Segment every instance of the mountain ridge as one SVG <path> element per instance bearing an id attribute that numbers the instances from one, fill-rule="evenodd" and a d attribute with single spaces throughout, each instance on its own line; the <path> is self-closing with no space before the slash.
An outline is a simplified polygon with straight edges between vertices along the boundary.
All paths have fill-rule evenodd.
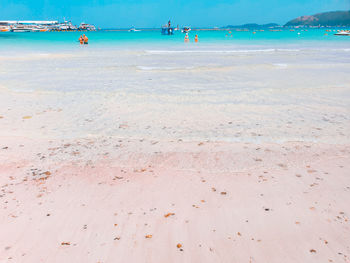
<path id="1" fill-rule="evenodd" d="M 319 13 L 314 15 L 309 15 L 301 16 L 297 18 L 291 20 L 284 25 L 287 26 L 350 26 L 350 10 L 348 11 L 335 11 Z"/>

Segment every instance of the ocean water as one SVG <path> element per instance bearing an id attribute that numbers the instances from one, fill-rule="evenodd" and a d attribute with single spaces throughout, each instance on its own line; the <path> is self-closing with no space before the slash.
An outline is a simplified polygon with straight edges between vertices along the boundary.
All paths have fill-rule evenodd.
<path id="1" fill-rule="evenodd" d="M 256 31 L 255 35 L 253 31 L 243 32 L 234 31 L 230 34 L 226 31 L 194 31 L 190 32 L 190 38 L 192 43 L 184 44 L 184 33 L 178 32 L 172 36 L 162 36 L 159 31 L 144 31 L 136 32 L 114 31 L 107 31 L 87 32 L 89 39 L 89 48 L 143 48 L 152 47 L 180 49 L 188 49 L 194 45 L 194 35 L 199 34 L 200 45 L 213 48 L 220 47 L 219 50 L 224 49 L 238 50 L 247 49 L 254 49 L 254 47 L 277 48 L 283 48 L 297 46 L 302 46 L 306 48 L 315 47 L 329 47 L 350 48 L 350 37 L 335 36 L 334 34 L 337 29 L 332 29 L 332 32 L 328 32 L 324 29 L 311 29 L 307 30 L 295 30 L 297 31 L 284 30 L 280 32 L 272 32 L 268 30 L 263 31 Z M 25 50 L 29 49 L 40 50 L 49 50 L 70 49 L 79 48 L 78 39 L 81 34 L 80 32 L 44 32 L 39 33 L 0 33 L 0 46 L 2 54 L 15 49 Z"/>
<path id="2" fill-rule="evenodd" d="M 0 115 L 5 116 L 1 123 L 0 136 L 44 136 L 52 138 L 69 137 L 108 136 L 173 140 L 201 140 L 254 142 L 267 141 L 272 142 L 300 140 L 333 143 L 350 143 L 350 37 L 341 37 L 318 29 L 305 31 L 261 32 L 233 32 L 233 36 L 226 37 L 226 32 L 190 32 L 191 43 L 183 43 L 184 35 L 180 33 L 173 36 L 163 36 L 158 32 L 88 32 L 89 45 L 83 47 L 77 42 L 80 32 L 20 33 L 0 33 Z M 20 116 L 39 115 L 44 119 L 26 127 Z M 58 112 L 52 121 L 43 118 L 46 112 Z M 195 33 L 199 35 L 199 43 L 193 43 Z"/>

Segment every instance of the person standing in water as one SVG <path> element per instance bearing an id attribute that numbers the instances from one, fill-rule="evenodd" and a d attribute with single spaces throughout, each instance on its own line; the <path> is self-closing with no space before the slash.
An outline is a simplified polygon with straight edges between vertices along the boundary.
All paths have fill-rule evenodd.
<path id="1" fill-rule="evenodd" d="M 198 43 L 198 35 L 195 35 L 195 43 Z"/>
<path id="2" fill-rule="evenodd" d="M 88 37 L 84 34 L 83 33 L 83 38 L 84 44 L 88 44 Z"/>
<path id="3" fill-rule="evenodd" d="M 185 43 L 189 42 L 189 37 L 187 32 L 185 36 L 184 42 L 187 42 Z"/>
<path id="4" fill-rule="evenodd" d="M 79 39 L 80 44 L 83 45 L 84 44 L 84 40 L 82 34 Z"/>

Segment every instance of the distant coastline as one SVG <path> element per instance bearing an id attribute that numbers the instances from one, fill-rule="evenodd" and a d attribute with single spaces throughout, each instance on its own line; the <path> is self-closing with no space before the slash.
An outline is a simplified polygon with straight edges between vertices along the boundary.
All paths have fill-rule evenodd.
<path id="1" fill-rule="evenodd" d="M 222 29 L 257 29 L 255 30 L 262 29 L 270 28 L 295 27 L 309 27 L 313 28 L 330 27 L 350 27 L 350 11 L 333 11 L 331 12 L 326 12 L 308 16 L 301 16 L 297 18 L 291 20 L 284 25 L 283 26 L 276 23 L 260 24 L 253 23 L 240 25 L 230 25 L 222 27 Z"/>
<path id="2" fill-rule="evenodd" d="M 327 27 L 345 27 L 350 26 L 350 10 L 348 11 L 335 11 L 331 12 L 319 13 L 314 15 L 306 16 L 302 16 L 294 19 L 285 24 L 286 27 L 291 26 L 299 26 L 320 27 L 322 26 Z"/>
<path id="3" fill-rule="evenodd" d="M 260 24 L 254 23 L 250 23 L 239 25 L 230 25 L 219 27 L 192 27 L 192 31 L 225 31 L 230 30 L 241 31 L 260 30 L 280 31 L 284 28 L 339 28 L 350 27 L 350 10 L 348 11 L 335 11 L 320 13 L 312 15 L 301 16 L 291 20 L 284 25 L 282 25 L 275 23 Z M 59 22 L 57 21 L 0 21 L 0 32 L 37 32 L 60 31 L 96 31 L 101 29 L 96 27 L 92 24 L 82 23 L 78 26 L 73 25 L 70 21 Z M 130 31 L 130 28 L 104 28 L 103 31 L 117 32 Z M 160 28 L 138 28 L 143 31 L 156 31 Z"/>

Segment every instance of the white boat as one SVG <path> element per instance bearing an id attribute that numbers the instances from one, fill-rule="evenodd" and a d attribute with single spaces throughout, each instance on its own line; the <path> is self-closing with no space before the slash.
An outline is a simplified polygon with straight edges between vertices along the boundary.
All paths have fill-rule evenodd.
<path id="1" fill-rule="evenodd" d="M 12 27 L 11 30 L 13 32 L 23 33 L 24 32 L 32 32 L 32 27 L 27 25 L 16 25 Z"/>
<path id="2" fill-rule="evenodd" d="M 8 26 L 4 26 L 0 25 L 0 32 L 9 32 L 10 31 L 10 27 Z"/>
<path id="3" fill-rule="evenodd" d="M 350 31 L 341 31 L 335 34 L 333 35 L 342 36 L 350 36 Z"/>
<path id="4" fill-rule="evenodd" d="M 139 32 L 142 30 L 138 30 L 134 27 L 130 29 L 129 32 Z"/>
<path id="5" fill-rule="evenodd" d="M 96 27 L 94 25 L 83 23 L 81 23 L 78 29 L 81 30 L 86 31 L 84 30 L 89 31 L 96 31 Z"/>
<path id="6" fill-rule="evenodd" d="M 62 23 L 60 23 L 56 25 L 54 29 L 55 29 L 59 31 L 73 31 L 77 30 L 77 27 L 73 25 L 70 21 L 65 21 Z"/>
<path id="7" fill-rule="evenodd" d="M 31 29 L 31 32 L 46 32 L 50 29 L 49 28 L 45 26 L 33 25 Z"/>

